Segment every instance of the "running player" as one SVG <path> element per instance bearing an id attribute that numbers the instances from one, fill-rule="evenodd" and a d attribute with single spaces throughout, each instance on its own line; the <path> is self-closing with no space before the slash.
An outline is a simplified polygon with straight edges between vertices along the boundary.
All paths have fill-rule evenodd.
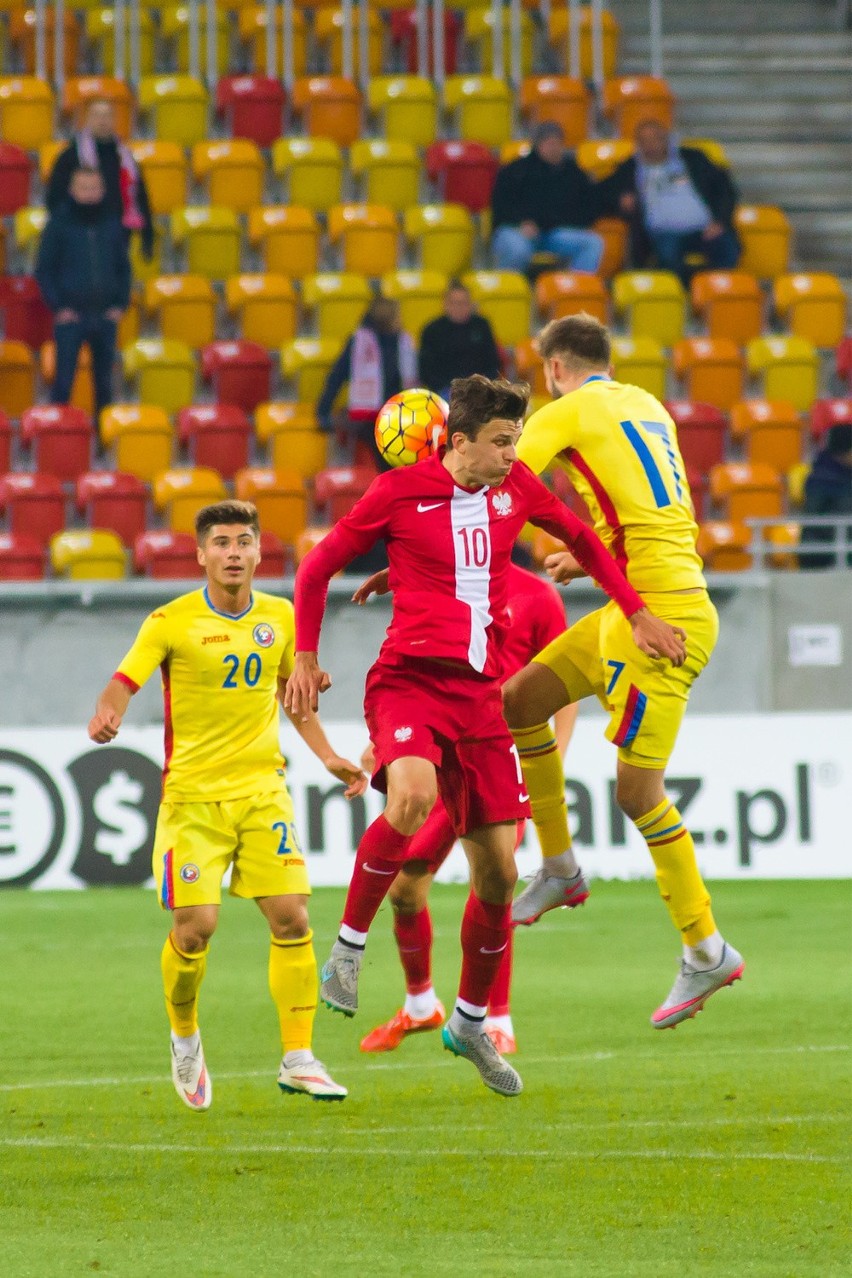
<path id="1" fill-rule="evenodd" d="M 331 684 L 317 653 L 328 583 L 335 573 L 382 538 L 388 549 L 394 615 L 380 657 L 367 675 L 364 712 L 377 760 L 373 784 L 387 791 L 387 806 L 361 839 L 339 937 L 322 972 L 321 998 L 349 1016 L 357 1011 L 357 979 L 369 927 L 439 790 L 471 866 L 471 889 L 462 924 L 462 967 L 459 999 L 442 1036 L 447 1049 L 472 1061 L 487 1086 L 509 1096 L 522 1091 L 520 1076 L 498 1055 L 483 1028 L 488 998 L 508 938 L 511 899 L 517 876 L 514 858 L 516 821 L 529 813 L 517 755 L 501 713 L 498 654 L 505 635 L 510 552 L 524 522 L 531 521 L 558 536 L 623 609 L 636 643 L 649 652 L 683 660 L 683 643 L 671 627 L 650 613 L 595 535 L 574 517 L 515 456 L 530 388 L 475 376 L 453 382 L 448 426 L 449 446 L 420 464 L 381 474 L 351 511 L 301 563 L 296 580 L 297 641 L 294 671 L 287 685 L 285 704 L 294 716 L 316 709 L 318 694 Z"/>
<path id="2" fill-rule="evenodd" d="M 611 380 L 610 339 L 603 324 L 583 313 L 549 323 L 538 340 L 548 385 L 555 401 L 531 415 L 518 448 L 519 457 L 537 474 L 555 462 L 564 468 L 593 513 L 596 530 L 655 614 L 671 622 L 687 640 L 685 664 L 662 662 L 637 649 L 619 611 L 610 604 L 581 619 L 514 677 L 504 689 L 505 712 L 520 755 L 544 859 L 539 873 L 513 903 L 512 922 L 531 925 L 546 911 L 571 902 L 574 892 L 587 890 L 572 850 L 565 804 L 562 766 L 548 721 L 559 708 L 594 693 L 611 716 L 605 735 L 618 747 L 616 800 L 646 841 L 655 864 L 659 889 L 684 943 L 681 968 L 672 990 L 650 1019 L 655 1028 L 667 1028 L 697 1013 L 711 994 L 741 977 L 743 957 L 720 936 L 696 861 L 693 840 L 674 804 L 666 796 L 664 778 L 692 685 L 708 661 L 717 638 L 718 622 L 695 547 L 697 528 L 674 423 L 662 404 L 644 390 Z M 570 554 L 550 557 L 550 573 L 558 582 L 579 574 Z"/>
<path id="3" fill-rule="evenodd" d="M 193 1110 L 209 1109 L 213 1094 L 198 1028 L 197 1005 L 211 937 L 217 927 L 223 875 L 232 866 L 231 895 L 255 900 L 270 927 L 269 986 L 279 1017 L 284 1052 L 277 1081 L 282 1091 L 341 1101 L 347 1094 L 310 1050 L 318 984 L 307 906 L 310 887 L 295 828 L 279 742 L 278 704 L 294 662 L 294 612 L 290 601 L 252 590 L 252 577 L 260 560 L 258 513 L 251 503 L 227 501 L 201 509 L 196 518 L 199 563 L 206 571 L 207 586 L 177 598 L 148 615 L 132 647 L 99 698 L 88 734 L 98 744 L 115 739 L 134 692 L 160 667 L 165 701 L 165 760 L 163 796 L 155 835 L 153 866 L 162 907 L 171 912 L 171 928 L 160 957 L 166 1004 L 171 1030 L 172 1079 L 180 1099 Z M 308 746 L 346 787 L 347 798 L 363 792 L 368 781 L 360 769 L 333 751 L 315 714 L 310 710 L 290 720 Z"/>

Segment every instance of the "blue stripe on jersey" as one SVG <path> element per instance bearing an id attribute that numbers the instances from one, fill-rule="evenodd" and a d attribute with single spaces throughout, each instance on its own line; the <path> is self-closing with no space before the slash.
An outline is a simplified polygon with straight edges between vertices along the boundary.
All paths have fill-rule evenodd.
<path id="1" fill-rule="evenodd" d="M 644 439 L 633 423 L 629 421 L 622 421 L 620 424 L 640 460 L 649 482 L 657 507 L 661 508 L 672 504 L 658 467 Z"/>
<path id="2" fill-rule="evenodd" d="M 253 594 L 250 598 L 249 604 L 243 611 L 238 614 L 233 614 L 222 612 L 213 605 L 210 599 L 207 586 L 203 590 L 203 596 L 208 607 L 217 615 L 221 616 L 233 621 L 239 620 L 250 612 L 254 603 Z"/>

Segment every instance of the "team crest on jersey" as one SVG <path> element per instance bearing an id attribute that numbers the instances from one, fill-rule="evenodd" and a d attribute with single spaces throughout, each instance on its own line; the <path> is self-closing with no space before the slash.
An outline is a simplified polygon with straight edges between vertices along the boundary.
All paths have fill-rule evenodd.
<path id="1" fill-rule="evenodd" d="M 501 516 L 506 516 L 510 514 L 513 506 L 512 497 L 509 492 L 496 492 L 492 498 L 492 503 L 495 513 Z"/>
<path id="2" fill-rule="evenodd" d="M 410 727 L 406 726 L 397 729 L 394 733 L 394 739 L 399 742 L 405 742 L 411 739 L 414 730 Z"/>
<path id="3" fill-rule="evenodd" d="M 275 633 L 272 627 L 266 623 L 260 623 L 254 627 L 253 634 L 253 638 L 257 645 L 263 648 L 268 648 L 275 642 Z"/>
<path id="4" fill-rule="evenodd" d="M 194 863 L 187 863 L 182 866 L 180 870 L 180 877 L 182 881 L 188 884 L 193 884 L 197 882 L 200 876 L 199 868 Z"/>

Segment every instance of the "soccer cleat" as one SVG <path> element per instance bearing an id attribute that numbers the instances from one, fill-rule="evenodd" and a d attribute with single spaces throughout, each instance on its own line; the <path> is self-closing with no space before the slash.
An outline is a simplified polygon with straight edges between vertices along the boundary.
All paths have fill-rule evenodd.
<path id="1" fill-rule="evenodd" d="M 455 1055 L 469 1060 L 476 1067 L 486 1087 L 506 1097 L 518 1095 L 523 1089 L 522 1081 L 518 1073 L 498 1054 L 491 1039 L 484 1029 L 470 1037 L 458 1034 L 452 1029 L 452 1019 L 442 1028 L 442 1041 L 444 1047 Z"/>
<path id="2" fill-rule="evenodd" d="M 445 1018 L 445 1010 L 439 1001 L 432 1016 L 422 1019 L 415 1019 L 401 1009 L 388 1021 L 376 1027 L 361 1040 L 360 1047 L 361 1052 L 382 1052 L 395 1050 L 407 1035 L 440 1028 Z"/>
<path id="3" fill-rule="evenodd" d="M 584 903 L 590 895 L 589 886 L 580 870 L 571 878 L 545 876 L 543 867 L 538 870 L 522 893 L 512 902 L 511 925 L 528 926 L 534 924 L 542 915 L 551 910 L 562 907 L 574 908 Z"/>
<path id="4" fill-rule="evenodd" d="M 202 1111 L 210 1108 L 212 1101 L 212 1082 L 206 1068 L 202 1045 L 199 1037 L 197 1050 L 192 1053 L 185 1053 L 178 1050 L 172 1040 L 171 1045 L 171 1067 L 172 1079 L 177 1093 L 185 1105 L 195 1111 Z"/>
<path id="5" fill-rule="evenodd" d="M 744 969 L 744 959 L 732 946 L 725 944 L 720 965 L 710 970 L 697 970 L 682 959 L 680 972 L 665 1002 L 656 1009 L 651 1018 L 651 1025 L 658 1029 L 672 1028 L 682 1021 L 694 1017 L 703 1007 L 708 998 L 717 991 L 741 979 Z"/>
<path id="6" fill-rule="evenodd" d="M 348 1094 L 347 1089 L 334 1081 L 323 1063 L 314 1058 L 308 1063 L 288 1068 L 282 1059 L 277 1082 L 282 1092 L 290 1094 L 307 1094 L 315 1100 L 328 1101 L 343 1101 Z"/>
<path id="7" fill-rule="evenodd" d="M 363 957 L 363 951 L 354 949 L 338 941 L 334 943 L 329 958 L 322 968 L 321 975 L 320 996 L 325 1005 L 350 1017 L 354 1016 L 358 1006 L 357 993 L 358 977 Z"/>
<path id="8" fill-rule="evenodd" d="M 516 1053 L 517 1049 L 517 1044 L 514 1035 L 511 1035 L 498 1026 L 490 1025 L 486 1024 L 485 1031 L 498 1054 L 502 1056 Z"/>

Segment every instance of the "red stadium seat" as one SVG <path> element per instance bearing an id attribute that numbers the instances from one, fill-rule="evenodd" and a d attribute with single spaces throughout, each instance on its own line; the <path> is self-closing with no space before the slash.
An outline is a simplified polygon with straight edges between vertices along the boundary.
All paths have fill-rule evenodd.
<path id="1" fill-rule="evenodd" d="M 403 53 L 407 71 L 412 74 L 418 74 L 417 11 L 412 9 L 395 9 L 390 15 L 390 36 L 391 44 Z M 460 15 L 452 10 L 444 9 L 444 71 L 446 75 L 453 75 L 457 71 L 459 47 L 462 25 Z M 427 42 L 429 67 L 433 65 L 433 51 L 432 24 L 430 15 Z"/>
<path id="2" fill-rule="evenodd" d="M 253 341 L 216 341 L 204 347 L 201 353 L 201 369 L 203 378 L 212 383 L 217 403 L 235 405 L 250 413 L 260 404 L 271 399 L 272 358 L 265 348 Z"/>
<path id="3" fill-rule="evenodd" d="M 116 533 L 128 547 L 132 547 L 139 536 L 145 531 L 148 494 L 146 485 L 134 475 L 111 471 L 91 471 L 81 475 L 77 481 L 76 490 L 76 505 L 78 512 L 84 516 L 89 527 L 110 530 Z"/>
<path id="4" fill-rule="evenodd" d="M 269 147 L 283 133 L 282 120 L 285 101 L 285 94 L 282 84 L 276 79 L 254 74 L 225 77 L 218 82 L 216 93 L 216 115 L 225 121 L 229 133 L 232 137 L 252 140 L 260 147 Z"/>
<path id="5" fill-rule="evenodd" d="M 697 471 L 706 473 L 712 465 L 724 460 L 727 425 L 725 414 L 715 406 L 705 403 L 679 400 L 665 403 L 665 407 L 676 423 L 681 454 L 687 468 L 692 467 Z"/>
<path id="6" fill-rule="evenodd" d="M 226 479 L 232 479 L 236 472 L 249 464 L 252 424 L 241 407 L 223 403 L 211 405 L 193 405 L 181 410 L 176 417 L 180 443 L 188 447 L 193 465 L 214 468 Z"/>
<path id="7" fill-rule="evenodd" d="M 846 397 L 830 398 L 817 400 L 812 406 L 810 412 L 810 420 L 811 434 L 814 440 L 820 440 L 825 433 L 834 425 L 842 423 L 852 423 L 852 395 Z"/>
<path id="8" fill-rule="evenodd" d="M 4 329 L 6 339 L 23 342 L 34 351 L 53 338 L 53 316 L 43 299 L 35 279 L 29 275 L 10 275 L 0 277 L 0 308 L 4 313 Z"/>
<path id="9" fill-rule="evenodd" d="M 852 336 L 847 336 L 838 345 L 836 353 L 836 369 L 838 377 L 845 381 L 852 390 Z"/>
<path id="10" fill-rule="evenodd" d="M 39 405 L 26 410 L 21 417 L 21 437 L 23 442 L 34 449 L 37 470 L 41 473 L 54 475 L 63 481 L 74 481 L 90 467 L 94 429 L 90 416 L 81 409 L 68 405 Z"/>
<path id="11" fill-rule="evenodd" d="M 12 438 L 13 440 L 12 426 L 6 414 L 0 411 L 0 475 L 4 474 L 11 470 Z"/>
<path id="12" fill-rule="evenodd" d="M 40 580 L 44 577 L 45 565 L 45 551 L 38 539 L 25 533 L 0 533 L 0 581 Z"/>
<path id="13" fill-rule="evenodd" d="M 490 148 L 481 143 L 473 141 L 445 141 L 432 143 L 426 150 L 425 158 L 427 175 L 438 188 L 437 199 L 443 202 L 461 204 L 473 213 L 478 213 L 489 207 L 493 188 L 500 163 Z"/>
<path id="14" fill-rule="evenodd" d="M 46 547 L 52 535 L 65 528 L 65 500 L 61 481 L 51 474 L 9 473 L 0 477 L 0 506 L 7 510 L 10 532 L 29 534 Z"/>
<path id="15" fill-rule="evenodd" d="M 8 142 L 0 142 L 0 216 L 10 216 L 30 204 L 30 185 L 33 163 L 26 151 Z"/>
<path id="16" fill-rule="evenodd" d="M 313 480 L 313 492 L 316 505 L 322 508 L 329 522 L 333 524 L 350 510 L 355 503 L 366 491 L 375 477 L 375 471 L 367 467 L 356 466 L 354 467 L 331 467 L 317 474 Z"/>
<path id="17" fill-rule="evenodd" d="M 255 576 L 262 578 L 279 578 L 285 575 L 289 566 L 289 552 L 282 540 L 272 532 L 263 530 L 260 535 L 261 560 Z"/>
<path id="18" fill-rule="evenodd" d="M 148 531 L 141 534 L 134 543 L 134 566 L 137 572 L 153 578 L 198 578 L 201 572 L 197 559 L 197 544 L 195 538 L 189 533 L 170 531 Z"/>
<path id="19" fill-rule="evenodd" d="M 708 493 L 708 481 L 706 473 L 692 468 L 687 463 L 686 470 L 686 475 L 694 507 L 696 520 L 700 523 L 704 517 Z"/>

